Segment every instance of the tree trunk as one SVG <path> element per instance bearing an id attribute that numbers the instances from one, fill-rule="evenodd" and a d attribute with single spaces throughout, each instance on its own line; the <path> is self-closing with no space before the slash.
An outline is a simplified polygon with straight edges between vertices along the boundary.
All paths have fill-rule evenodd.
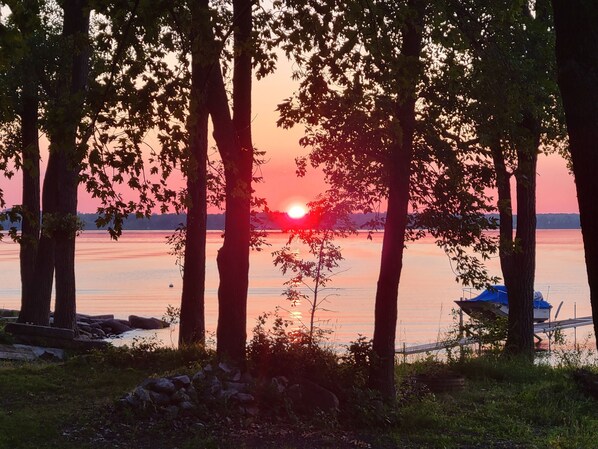
<path id="1" fill-rule="evenodd" d="M 56 299 L 55 303 L 54 326 L 76 330 L 76 295 L 75 272 L 75 242 L 77 231 L 77 191 L 79 170 L 73 166 L 71 155 L 73 150 L 68 143 L 64 147 L 56 149 L 59 169 L 61 176 L 57 191 L 58 197 L 58 216 L 60 221 L 58 229 L 54 231 L 55 250 Z"/>
<path id="2" fill-rule="evenodd" d="M 59 91 L 57 102 L 59 110 L 54 112 L 60 114 L 62 109 L 62 117 L 58 118 L 51 148 L 56 158 L 59 181 L 57 192 L 57 215 L 58 225 L 54 235 L 55 243 L 56 299 L 54 326 L 76 330 L 75 244 L 77 230 L 77 193 L 82 157 L 77 142 L 77 129 L 80 123 L 88 77 L 89 47 L 89 9 L 86 0 L 73 0 L 64 4 L 64 14 L 63 37 L 72 53 L 72 59 L 70 67 L 61 83 L 64 88 Z"/>
<path id="3" fill-rule="evenodd" d="M 190 98 L 190 111 L 188 120 L 190 161 L 187 170 L 187 190 L 188 200 L 186 234 L 179 340 L 179 346 L 205 342 L 205 277 L 207 214 L 207 182 L 206 178 L 208 143 L 208 111 L 206 103 L 210 65 L 210 60 L 206 61 L 205 51 L 210 42 L 208 29 L 210 25 L 208 1 L 193 2 L 192 15 L 194 32 L 198 34 L 194 37 L 192 45 L 192 84 Z"/>
<path id="4" fill-rule="evenodd" d="M 252 16 L 250 0 L 234 0 L 235 44 L 235 54 L 233 78 L 233 106 L 232 131 L 236 137 L 233 142 L 224 143 L 222 150 L 218 135 L 222 141 L 223 133 L 230 134 L 231 123 L 217 119 L 221 114 L 213 115 L 215 132 L 225 168 L 226 198 L 225 233 L 223 246 L 219 251 L 217 258 L 220 281 L 218 290 L 219 310 L 217 333 L 217 348 L 218 356 L 243 365 L 245 360 L 248 279 L 250 240 L 250 212 L 251 208 L 253 151 L 251 132 L 251 105 L 252 65 L 251 46 Z M 222 94 L 219 108 L 224 109 Z"/>
<path id="5" fill-rule="evenodd" d="M 46 325 L 49 317 L 37 313 L 36 292 L 37 283 L 35 270 L 40 237 L 40 156 L 38 134 L 38 101 L 37 83 L 30 66 L 26 69 L 23 79 L 21 126 L 22 142 L 22 173 L 23 177 L 22 184 L 23 193 L 22 204 L 22 230 L 20 244 L 21 299 L 21 310 L 19 316 L 19 322 Z"/>
<path id="6" fill-rule="evenodd" d="M 533 300 L 535 269 L 535 244 L 536 216 L 535 211 L 537 147 L 539 143 L 539 133 L 532 118 L 528 118 L 528 122 L 522 126 L 524 133 L 532 135 L 517 152 L 516 192 L 517 198 L 517 230 L 513 241 L 513 224 L 510 179 L 506 168 L 505 157 L 499 141 L 492 146 L 491 151 L 495 168 L 498 194 L 498 205 L 500 221 L 500 239 L 499 254 L 504 281 L 508 293 L 509 305 L 508 329 L 505 353 L 509 355 L 522 355 L 528 358 L 533 358 Z"/>
<path id="7" fill-rule="evenodd" d="M 405 22 L 403 33 L 402 56 L 409 60 L 399 81 L 405 85 L 408 79 L 405 98 L 397 105 L 397 117 L 401 127 L 401 134 L 392 148 L 388 163 L 389 195 L 382 250 L 380 271 L 377 286 L 375 305 L 375 321 L 373 343 L 375 358 L 372 362 L 369 383 L 387 399 L 395 398 L 394 365 L 398 294 L 398 290 L 402 268 L 402 262 L 408 216 L 411 163 L 413 155 L 413 142 L 416 119 L 415 114 L 416 88 L 420 71 L 418 66 L 422 45 L 422 27 L 423 17 L 422 2 L 409 1 L 415 16 Z M 413 7 L 419 3 L 418 11 Z"/>
<path id="8" fill-rule="evenodd" d="M 598 6 L 594 0 L 552 0 L 554 13 L 556 36 L 556 55 L 558 71 L 558 82 L 562 97 L 565 112 L 573 170 L 575 177 L 590 294 L 594 327 L 594 334 L 598 335 L 598 204 L 598 128 Z"/>
<path id="9" fill-rule="evenodd" d="M 491 152 L 496 174 L 496 183 L 498 194 L 499 228 L 499 257 L 505 285 L 508 291 L 509 286 L 512 282 L 513 272 L 513 253 L 514 249 L 513 234 L 513 223 L 512 204 L 510 178 L 505 162 L 503 151 L 499 140 L 496 141 L 491 148 Z"/>
<path id="10" fill-rule="evenodd" d="M 53 236 L 52 225 L 53 217 L 57 210 L 57 190 L 59 182 L 59 177 L 56 156 L 50 152 L 43 185 L 42 200 L 42 228 L 36 260 L 35 271 L 35 305 L 31 322 L 35 324 L 48 325 L 49 321 L 54 274 L 55 256 L 55 241 Z"/>
<path id="11" fill-rule="evenodd" d="M 531 360 L 534 355 L 533 320 L 533 303 L 535 272 L 536 233 L 536 171 L 539 140 L 539 131 L 536 120 L 528 117 L 524 126 L 529 135 L 529 142 L 520 146 L 517 151 L 518 166 L 516 174 L 517 208 L 517 227 L 513 257 L 512 281 L 507 285 L 509 304 L 508 331 L 505 347 L 505 354 L 522 356 Z"/>

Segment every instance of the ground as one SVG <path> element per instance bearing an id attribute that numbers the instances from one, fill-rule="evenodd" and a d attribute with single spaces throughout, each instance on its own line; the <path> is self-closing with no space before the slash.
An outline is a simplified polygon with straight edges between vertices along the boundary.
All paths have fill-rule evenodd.
<path id="1" fill-rule="evenodd" d="M 401 448 L 510 448 L 598 448 L 598 402 L 582 392 L 572 378 L 572 367 L 533 366 L 495 358 L 481 358 L 453 364 L 450 368 L 466 378 L 466 388 L 458 392 L 416 395 L 403 394 L 410 384 L 400 387 L 403 395 L 398 408 L 381 410 L 367 402 L 344 405 L 356 411 L 349 420 L 344 414 L 337 418 L 322 414 L 308 417 L 279 411 L 279 415 L 253 418 L 215 414 L 216 419 L 192 417 L 170 420 L 160 416 L 139 416 L 118 406 L 118 400 L 149 376 L 194 372 L 199 354 L 171 351 L 163 354 L 116 354 L 71 357 L 66 363 L 4 363 L 0 365 L 0 448 L 21 449 L 45 448 L 76 449 L 114 448 L 165 449 L 217 448 L 230 449 Z M 429 369 L 430 363 L 399 366 L 398 379 L 405 379 L 415 371 Z"/>

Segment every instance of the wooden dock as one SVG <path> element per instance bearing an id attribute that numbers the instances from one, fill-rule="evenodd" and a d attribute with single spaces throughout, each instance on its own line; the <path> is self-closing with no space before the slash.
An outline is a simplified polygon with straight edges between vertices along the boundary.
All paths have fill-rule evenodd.
<path id="1" fill-rule="evenodd" d="M 479 343 L 479 339 L 472 337 L 468 337 L 455 340 L 440 341 L 432 343 L 408 346 L 405 344 L 401 347 L 395 349 L 395 353 L 404 356 L 422 353 L 429 353 L 439 351 L 458 346 L 466 346 Z M 545 334 L 550 334 L 554 331 L 593 325 L 592 316 L 577 318 L 567 319 L 534 324 L 534 335 Z"/>

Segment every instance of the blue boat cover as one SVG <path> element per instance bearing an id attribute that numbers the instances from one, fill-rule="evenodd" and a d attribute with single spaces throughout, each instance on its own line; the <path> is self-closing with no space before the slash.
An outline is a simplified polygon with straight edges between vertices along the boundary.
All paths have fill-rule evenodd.
<path id="1" fill-rule="evenodd" d="M 504 305 L 508 305 L 507 288 L 503 285 L 495 285 L 488 289 L 487 289 L 477 296 L 469 300 L 473 302 L 489 302 L 498 303 Z M 541 292 L 534 292 L 534 296 L 533 307 L 539 309 L 548 309 L 553 308 L 551 304 L 544 300 Z"/>

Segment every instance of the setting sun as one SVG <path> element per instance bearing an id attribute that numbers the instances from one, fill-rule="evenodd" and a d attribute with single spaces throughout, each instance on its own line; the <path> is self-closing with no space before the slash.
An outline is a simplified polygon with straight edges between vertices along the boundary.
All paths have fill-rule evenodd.
<path id="1" fill-rule="evenodd" d="M 303 217 L 307 214 L 307 210 L 305 206 L 297 204 L 295 204 L 290 207 L 287 211 L 288 216 L 294 219 L 299 219 Z"/>

